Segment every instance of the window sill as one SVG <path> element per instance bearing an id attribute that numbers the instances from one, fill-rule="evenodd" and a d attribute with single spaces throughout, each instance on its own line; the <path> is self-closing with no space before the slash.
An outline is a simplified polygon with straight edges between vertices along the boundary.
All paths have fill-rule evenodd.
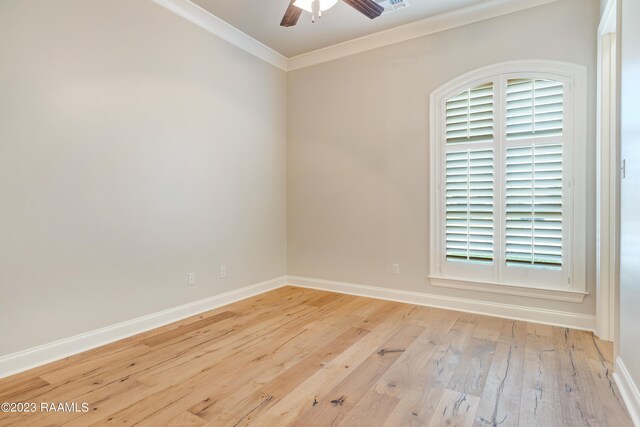
<path id="1" fill-rule="evenodd" d="M 479 282 L 460 279 L 433 276 L 429 276 L 431 284 L 436 287 L 441 287 L 476 291 L 499 294 L 521 296 L 542 299 L 581 303 L 588 292 L 566 289 L 557 289 L 505 284 L 492 282 Z"/>

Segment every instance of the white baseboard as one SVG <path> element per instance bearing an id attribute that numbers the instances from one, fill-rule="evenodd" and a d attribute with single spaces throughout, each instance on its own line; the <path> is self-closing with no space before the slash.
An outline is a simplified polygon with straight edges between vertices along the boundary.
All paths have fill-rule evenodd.
<path id="1" fill-rule="evenodd" d="M 595 325 L 595 316 L 467 299 L 347 283 L 318 279 L 291 276 L 287 277 L 283 276 L 166 310 L 71 337 L 15 353 L 0 357 L 0 379 L 17 373 L 159 327 L 253 296 L 290 284 L 296 286 L 413 304 L 460 311 L 592 331 Z M 636 397 L 636 408 L 640 408 L 637 389 L 633 386 L 627 394 Z"/>
<path id="2" fill-rule="evenodd" d="M 632 421 L 636 427 L 640 427 L 640 393 L 637 386 L 633 380 L 620 357 L 617 357 L 615 364 L 615 368 L 613 376 L 624 401 Z"/>
<path id="3" fill-rule="evenodd" d="M 228 292 L 127 321 L 57 341 L 15 353 L 0 357 L 0 378 L 2 378 L 94 348 L 193 316 L 249 297 L 282 287 L 286 284 L 286 277 L 283 276 Z"/>
<path id="4" fill-rule="evenodd" d="M 381 299 L 399 302 L 453 310 L 492 316 L 584 330 L 593 331 L 595 327 L 595 316 L 568 312 L 482 301 L 470 299 L 422 293 L 340 282 L 311 278 L 288 276 L 289 285 L 316 289 L 347 294 Z"/>

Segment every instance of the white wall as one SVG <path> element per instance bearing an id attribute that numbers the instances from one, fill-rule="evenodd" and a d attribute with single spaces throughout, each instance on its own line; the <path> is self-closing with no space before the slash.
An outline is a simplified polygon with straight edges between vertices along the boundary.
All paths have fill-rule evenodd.
<path id="1" fill-rule="evenodd" d="M 597 0 L 562 0 L 550 4 L 412 40 L 292 72 L 288 76 L 288 274 L 390 288 L 561 310 L 594 315 L 595 275 L 595 190 L 589 193 L 587 217 L 588 296 L 579 304 L 431 287 L 428 282 L 429 234 L 428 175 L 429 95 L 435 89 L 456 76 L 489 64 L 516 59 L 553 59 L 585 65 L 588 70 L 588 188 L 595 189 L 595 128 L 596 31 L 600 13 Z M 400 276 L 391 275 L 392 263 L 400 263 Z"/>
<path id="2" fill-rule="evenodd" d="M 286 274 L 286 74 L 147 0 L 0 0 L 0 356 Z M 198 285 L 187 289 L 187 272 L 196 272 Z M 219 266 L 227 265 L 228 279 L 219 279 Z"/>
<path id="3" fill-rule="evenodd" d="M 0 356 L 285 274 L 307 276 L 437 294 L 457 296 L 594 314 L 592 296 L 577 304 L 432 288 L 428 283 L 428 101 L 430 92 L 455 76 L 487 64 L 515 59 L 555 59 L 587 65 L 589 72 L 589 118 L 595 116 L 595 30 L 599 14 L 597 0 L 566 0 L 292 72 L 288 75 L 147 0 L 0 0 L 0 349 Z M 594 295 L 594 196 L 589 198 L 588 225 L 589 291 Z M 594 124 L 588 129 L 588 162 L 593 170 L 595 155 Z M 187 272 L 196 272 L 198 285 L 186 288 Z M 391 263 L 401 264 L 401 275 L 391 276 Z M 230 277 L 220 280 L 218 268 L 225 264 Z M 595 188 L 594 172 L 587 185 Z"/>
<path id="4" fill-rule="evenodd" d="M 640 388 L 640 334 L 637 329 L 640 324 L 640 235 L 640 158 L 640 26 L 640 3 L 636 0 L 622 0 L 621 45 L 621 70 L 622 74 L 621 85 L 621 158 L 626 160 L 626 177 L 621 180 L 621 244 L 620 299 L 620 334 L 619 355 L 636 385 Z M 640 408 L 640 401 L 636 401 L 636 408 Z"/>

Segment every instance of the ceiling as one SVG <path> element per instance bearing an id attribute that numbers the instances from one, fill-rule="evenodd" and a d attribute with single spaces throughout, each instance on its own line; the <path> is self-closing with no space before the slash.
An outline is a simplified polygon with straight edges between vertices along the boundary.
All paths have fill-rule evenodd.
<path id="1" fill-rule="evenodd" d="M 385 14 L 374 20 L 370 20 L 346 4 L 341 1 L 333 8 L 323 13 L 322 18 L 313 23 L 309 14 L 304 11 L 296 27 L 283 28 L 279 24 L 290 0 L 191 0 L 195 3 L 245 33 L 288 58 L 409 23 L 463 7 L 485 2 L 488 0 L 408 0 L 411 6 Z"/>

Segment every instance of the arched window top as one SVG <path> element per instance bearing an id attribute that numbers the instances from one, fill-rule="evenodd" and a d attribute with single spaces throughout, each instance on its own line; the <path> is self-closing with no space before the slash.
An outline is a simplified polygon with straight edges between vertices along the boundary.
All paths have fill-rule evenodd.
<path id="1" fill-rule="evenodd" d="M 501 76 L 511 79 L 533 79 L 558 81 L 564 84 L 574 84 L 578 86 L 586 83 L 586 67 L 582 65 L 560 61 L 542 60 L 519 60 L 494 64 L 474 70 L 459 76 L 445 83 L 434 91 L 431 96 L 432 100 L 436 99 L 440 100 L 449 99 L 471 88 L 481 87 L 485 85 L 499 81 Z"/>

